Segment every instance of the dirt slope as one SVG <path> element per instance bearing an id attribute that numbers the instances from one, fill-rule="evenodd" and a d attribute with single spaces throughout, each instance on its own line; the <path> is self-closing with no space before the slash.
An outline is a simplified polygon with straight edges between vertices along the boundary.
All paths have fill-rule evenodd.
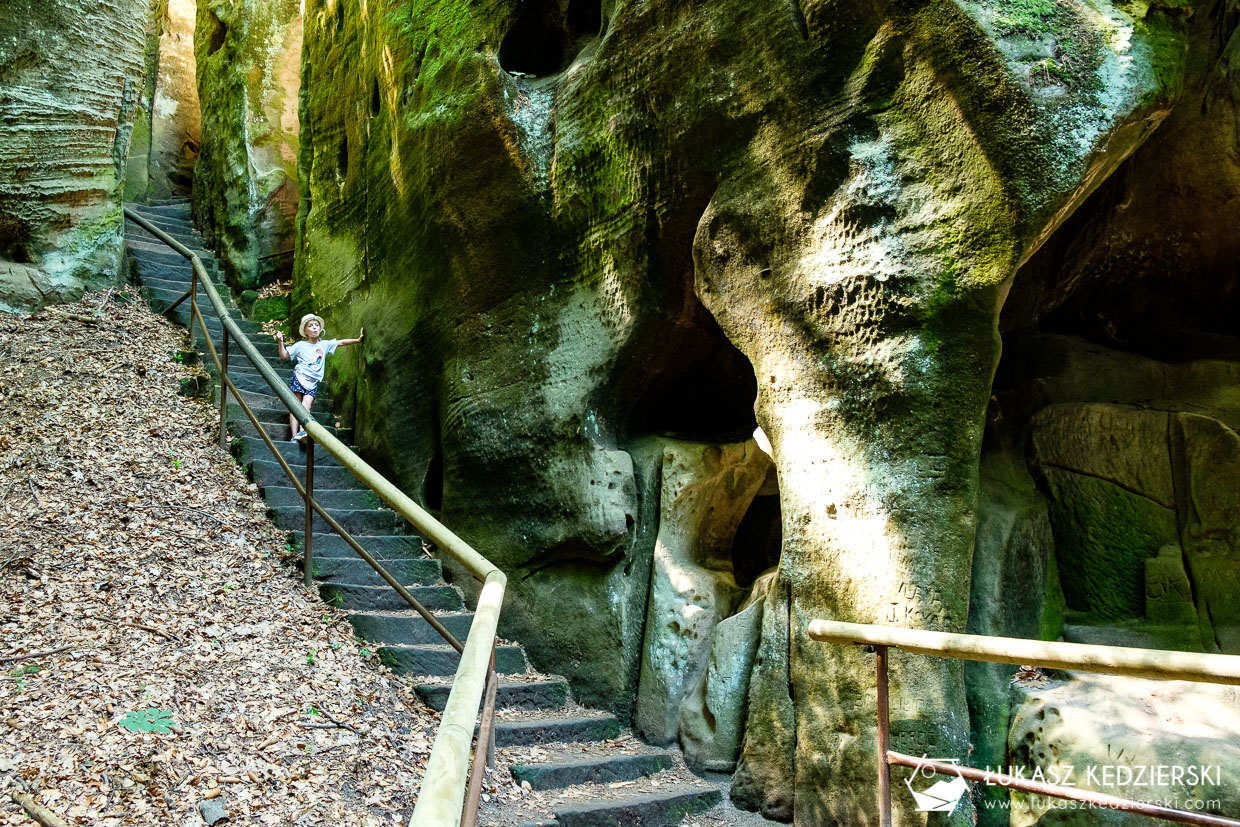
<path id="1" fill-rule="evenodd" d="M 0 729 L 0 826 L 32 823 L 10 796 L 24 791 L 72 825 L 201 825 L 200 802 L 223 803 L 234 825 L 396 825 L 407 817 L 433 735 L 434 717 L 405 685 L 356 642 L 343 615 L 317 601 L 281 562 L 285 539 L 266 519 L 256 491 L 214 438 L 211 409 L 179 395 L 180 381 L 195 372 L 173 358 L 185 343 L 178 329 L 122 295 L 102 293 L 30 316 L 0 315 Z"/>

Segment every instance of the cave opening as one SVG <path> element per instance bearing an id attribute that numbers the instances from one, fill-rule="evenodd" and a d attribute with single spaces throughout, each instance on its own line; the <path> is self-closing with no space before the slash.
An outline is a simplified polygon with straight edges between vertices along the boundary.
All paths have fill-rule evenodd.
<path id="1" fill-rule="evenodd" d="M 24 222 L 12 216 L 0 214 L 0 259 L 16 263 L 33 263 L 32 257 L 27 249 L 26 242 L 30 236 L 29 229 Z"/>
<path id="2" fill-rule="evenodd" d="M 228 26 L 219 17 L 214 11 L 210 11 L 210 23 L 211 29 L 208 44 L 208 55 L 213 55 L 219 51 L 223 46 L 226 40 L 228 32 Z"/>
<path id="3" fill-rule="evenodd" d="M 375 78 L 372 85 L 371 106 L 371 112 L 372 116 L 377 116 L 380 114 L 382 102 L 381 97 L 381 92 L 378 79 Z"/>
<path id="4" fill-rule="evenodd" d="M 747 358 L 724 337 L 714 320 L 703 310 L 704 322 L 679 342 L 672 340 L 656 354 L 646 370 L 644 390 L 639 393 L 629 416 L 629 429 L 640 433 L 661 434 L 694 441 L 720 443 L 744 441 L 750 438 L 758 427 L 754 407 L 757 396 L 757 383 L 753 368 Z"/>
<path id="5" fill-rule="evenodd" d="M 428 464 L 423 487 L 423 501 L 427 509 L 433 511 L 438 511 L 442 509 L 444 493 L 444 466 L 442 452 L 437 450 Z"/>
<path id="6" fill-rule="evenodd" d="M 778 566 L 782 547 L 782 516 L 779 493 L 776 485 L 768 485 L 754 499 L 741 521 L 734 536 L 730 553 L 736 584 L 742 588 L 750 588 L 762 573 Z M 769 494 L 769 489 L 777 489 Z"/>
<path id="7" fill-rule="evenodd" d="M 601 0 L 570 0 L 566 15 L 569 30 L 575 36 L 597 36 L 601 34 L 602 18 Z"/>
<path id="8" fill-rule="evenodd" d="M 500 45 L 499 60 L 501 66 L 507 73 L 539 76 L 554 74 L 562 68 L 568 39 L 564 20 L 557 0 L 526 0 L 517 10 L 515 19 Z"/>

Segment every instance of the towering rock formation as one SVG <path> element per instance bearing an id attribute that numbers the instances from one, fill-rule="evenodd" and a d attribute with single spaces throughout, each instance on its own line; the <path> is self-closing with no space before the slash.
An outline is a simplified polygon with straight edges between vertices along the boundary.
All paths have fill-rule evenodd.
<path id="1" fill-rule="evenodd" d="M 765 595 L 736 799 L 806 825 L 872 823 L 874 776 L 872 665 L 860 652 L 811 643 L 805 629 L 814 617 L 958 630 L 966 628 L 982 427 L 997 357 L 999 310 L 1018 268 L 1160 123 L 1179 93 L 1187 9 L 1082 2 L 756 3 L 729 0 L 708 4 L 582 0 L 489 0 L 479 3 L 313 0 L 307 3 L 297 301 L 349 329 L 364 322 L 374 334 L 364 361 L 336 363 L 360 440 L 511 576 L 506 630 L 526 642 L 536 659 L 573 677 L 586 699 L 627 709 L 640 661 L 641 622 L 655 534 L 662 451 L 650 447 L 654 433 L 722 445 L 764 428 L 778 475 L 784 541 L 777 578 Z M 896 747 L 963 759 L 970 733 L 960 664 L 896 661 Z"/>
<path id="2" fill-rule="evenodd" d="M 298 197 L 297 168 L 299 126 L 298 111 L 302 33 L 300 0 L 252 0 L 240 4 L 226 0 L 198 0 L 195 54 L 202 114 L 201 152 L 194 178 L 194 214 L 200 226 L 212 241 L 228 276 L 236 287 L 249 288 L 290 274 Z"/>
<path id="3" fill-rule="evenodd" d="M 49 302 L 73 301 L 85 289 L 98 288 L 119 278 L 122 253 L 121 195 L 135 109 L 142 87 L 143 61 L 152 14 L 152 0 L 7 0 L 0 16 L 0 309 L 28 311 Z"/>

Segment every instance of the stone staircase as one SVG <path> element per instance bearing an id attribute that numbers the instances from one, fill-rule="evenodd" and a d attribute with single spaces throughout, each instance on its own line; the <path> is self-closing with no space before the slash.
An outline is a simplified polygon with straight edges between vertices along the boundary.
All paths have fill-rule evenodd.
<path id="1" fill-rule="evenodd" d="M 670 825 L 720 804 L 721 790 L 686 771 L 678 752 L 648 747 L 624 731 L 616 716 L 575 705 L 565 680 L 533 671 L 520 644 L 501 642 L 495 654 L 499 680 L 495 729 L 498 763 L 487 775 L 479 824 L 597 827 L 616 825 Z M 345 610 L 358 636 L 373 643 L 382 661 L 395 671 L 415 676 L 417 693 L 432 709 L 443 710 L 460 656 L 316 515 L 313 530 L 313 573 L 323 600 Z M 441 566 L 410 526 L 323 450 L 315 456 L 315 498 L 462 641 L 467 637 L 473 618 L 458 588 L 445 583 Z M 304 510 L 301 500 L 239 406 L 231 401 L 226 410 L 233 452 L 262 492 L 277 525 L 289 532 L 291 542 L 300 549 L 304 538 Z M 127 206 L 200 256 L 236 324 L 281 375 L 288 375 L 288 363 L 281 364 L 276 343 L 234 306 L 215 259 L 192 224 L 188 200 Z M 126 244 L 132 277 L 155 312 L 162 312 L 190 287 L 190 262 L 134 223 L 126 221 Z M 288 441 L 287 411 L 238 348 L 231 349 L 229 374 L 290 467 L 304 475 L 305 447 Z M 335 427 L 329 388 L 325 387 L 317 398 L 313 417 L 348 444 L 350 431 Z M 202 287 L 197 298 L 218 353 L 221 343 L 221 326 Z M 189 325 L 189 301 L 166 315 L 183 325 Z M 203 363 L 214 371 L 204 343 L 198 341 Z"/>

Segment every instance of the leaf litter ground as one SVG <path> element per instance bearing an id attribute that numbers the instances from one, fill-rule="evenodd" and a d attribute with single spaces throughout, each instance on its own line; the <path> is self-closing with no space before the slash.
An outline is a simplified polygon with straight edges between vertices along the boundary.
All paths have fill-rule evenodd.
<path id="1" fill-rule="evenodd" d="M 202 825 L 201 802 L 223 804 L 234 825 L 391 825 L 407 820 L 437 718 L 417 700 L 407 680 L 388 672 L 352 633 L 344 614 L 321 603 L 285 564 L 286 538 L 268 519 L 258 492 L 216 440 L 213 409 L 179 395 L 180 382 L 197 371 L 175 360 L 184 343 L 183 332 L 138 302 L 122 303 L 111 291 L 28 316 L 0 315 L 0 538 L 0 826 L 32 823 L 10 795 L 24 792 L 72 825 Z"/>

